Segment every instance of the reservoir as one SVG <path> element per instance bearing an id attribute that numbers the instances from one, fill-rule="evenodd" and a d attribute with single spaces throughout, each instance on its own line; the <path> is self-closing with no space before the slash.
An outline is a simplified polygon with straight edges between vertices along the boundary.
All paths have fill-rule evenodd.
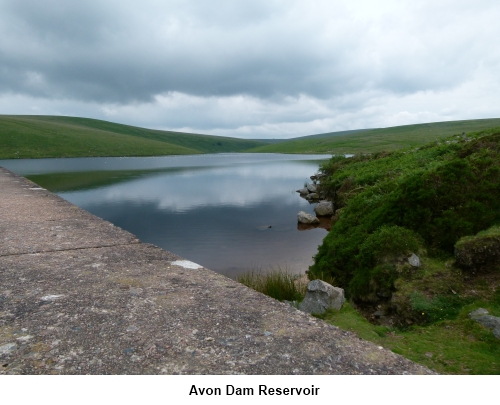
<path id="1" fill-rule="evenodd" d="M 76 205 L 136 235 L 141 241 L 150 243 L 232 278 L 246 271 L 266 271 L 279 268 L 295 273 L 303 273 L 312 263 L 312 258 L 327 232 L 322 228 L 299 230 L 297 226 L 297 212 L 302 211 L 314 214 L 313 207 L 296 193 L 329 157 L 323 155 L 237 154 L 215 154 L 155 157 L 0 160 L 0 165 L 31 180 Z"/>

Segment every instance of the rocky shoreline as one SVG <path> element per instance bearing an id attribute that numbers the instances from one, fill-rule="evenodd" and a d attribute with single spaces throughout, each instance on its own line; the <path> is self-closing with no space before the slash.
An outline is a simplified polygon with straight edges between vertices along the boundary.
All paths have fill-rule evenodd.
<path id="1" fill-rule="evenodd" d="M 322 173 L 318 173 L 309 177 L 313 183 L 305 184 L 304 188 L 296 190 L 302 198 L 306 199 L 311 204 L 317 204 L 314 208 L 316 215 L 316 217 L 303 211 L 298 212 L 298 229 L 303 230 L 321 227 L 329 231 L 331 224 L 331 218 L 334 216 L 335 210 L 333 203 L 325 198 L 326 196 L 324 191 L 321 186 L 321 179 L 325 177 Z"/>

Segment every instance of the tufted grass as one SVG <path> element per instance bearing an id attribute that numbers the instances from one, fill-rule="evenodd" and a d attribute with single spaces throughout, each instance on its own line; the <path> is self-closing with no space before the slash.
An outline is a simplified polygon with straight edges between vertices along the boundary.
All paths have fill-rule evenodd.
<path id="1" fill-rule="evenodd" d="M 236 277 L 237 281 L 257 291 L 276 299 L 280 301 L 301 301 L 305 295 L 307 285 L 307 281 L 302 281 L 303 277 L 300 275 L 290 273 L 287 271 L 280 268 L 272 268 L 266 272 L 253 270 Z"/>

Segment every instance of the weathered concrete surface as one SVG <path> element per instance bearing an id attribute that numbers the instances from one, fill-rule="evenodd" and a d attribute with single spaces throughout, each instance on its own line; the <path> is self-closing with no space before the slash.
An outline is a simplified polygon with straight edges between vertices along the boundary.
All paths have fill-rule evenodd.
<path id="1" fill-rule="evenodd" d="M 430 371 L 401 357 L 254 291 L 230 279 L 204 268 L 190 269 L 173 264 L 179 257 L 154 246 L 138 242 L 134 236 L 78 208 L 22 178 L 0 167 L 0 374 L 249 374 L 426 374 Z"/>

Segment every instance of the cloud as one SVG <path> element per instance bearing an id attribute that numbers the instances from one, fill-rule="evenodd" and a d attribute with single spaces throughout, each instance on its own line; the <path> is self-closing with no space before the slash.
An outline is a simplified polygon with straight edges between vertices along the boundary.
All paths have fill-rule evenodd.
<path id="1" fill-rule="evenodd" d="M 496 43 L 500 30 L 497 20 L 500 6 L 497 1 L 479 0 L 473 3 L 465 0 L 423 1 L 341 1 L 257 0 L 250 2 L 227 0 L 202 1 L 112 0 L 69 2 L 62 0 L 0 0 L 0 113 L 64 114 L 109 119 L 140 126 L 250 137 L 285 137 L 337 130 L 396 124 L 428 119 L 437 120 L 476 118 L 500 115 L 500 107 L 494 108 L 489 103 L 499 85 L 500 50 Z M 468 107 L 456 96 L 474 99 L 475 107 Z M 491 90 L 482 87 L 487 81 Z"/>

